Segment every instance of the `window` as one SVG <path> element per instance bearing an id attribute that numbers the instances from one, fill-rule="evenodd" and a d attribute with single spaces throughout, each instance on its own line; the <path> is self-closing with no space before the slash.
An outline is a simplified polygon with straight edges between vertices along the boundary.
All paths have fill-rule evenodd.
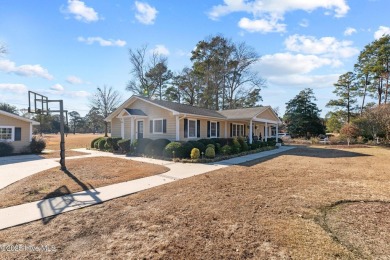
<path id="1" fill-rule="evenodd" d="M 14 141 L 14 127 L 8 126 L 0 126 L 0 141 Z"/>
<path id="2" fill-rule="evenodd" d="M 153 133 L 163 133 L 163 119 L 156 119 L 154 120 L 153 121 Z"/>
<path id="3" fill-rule="evenodd" d="M 210 137 L 217 137 L 217 122 L 210 122 Z"/>
<path id="4" fill-rule="evenodd" d="M 188 120 L 188 136 L 189 138 L 193 138 L 197 137 L 197 126 L 196 128 L 197 121 L 195 120 Z"/>
<path id="5" fill-rule="evenodd" d="M 244 125 L 242 124 L 232 124 L 232 136 L 235 137 L 240 136 L 244 136 Z"/>

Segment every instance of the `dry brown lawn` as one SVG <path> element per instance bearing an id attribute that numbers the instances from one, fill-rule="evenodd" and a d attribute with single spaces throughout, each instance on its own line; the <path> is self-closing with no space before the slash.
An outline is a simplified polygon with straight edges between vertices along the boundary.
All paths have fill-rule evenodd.
<path id="1" fill-rule="evenodd" d="M 182 180 L 98 205 L 59 215 L 46 224 L 39 221 L 6 230 L 0 232 L 0 244 L 45 245 L 55 247 L 56 252 L 43 252 L 35 253 L 22 251 L 3 253 L 3 257 L 33 259 L 37 257 L 63 259 L 79 258 L 102 259 L 292 259 L 390 259 L 390 225 L 389 220 L 390 202 L 389 150 L 378 148 L 337 149 L 300 147 L 283 154 L 262 160 L 261 163 L 230 167 L 192 178 Z"/>
<path id="2" fill-rule="evenodd" d="M 47 198 L 55 197 L 81 191 L 100 187 L 163 173 L 170 169 L 164 166 L 110 157 L 93 157 L 91 158 L 74 159 L 66 161 L 67 171 L 63 171 L 58 167 L 52 168 L 33 175 L 23 179 L 0 190 L 0 208 L 12 206 Z"/>
<path id="3" fill-rule="evenodd" d="M 66 150 L 78 148 L 89 148 L 90 146 L 91 141 L 96 138 L 104 136 L 101 134 L 75 134 L 69 133 L 65 138 L 65 148 Z M 44 134 L 43 136 L 46 141 L 46 149 L 53 150 L 60 150 L 60 134 Z"/>
<path id="4" fill-rule="evenodd" d="M 59 150 L 57 151 L 51 151 L 47 153 L 42 153 L 38 155 L 42 157 L 43 158 L 47 159 L 52 158 L 50 159 L 56 158 L 60 158 L 60 152 Z M 83 152 L 68 150 L 66 150 L 65 153 L 65 157 L 70 157 L 86 155 L 91 154 L 87 152 Z"/>

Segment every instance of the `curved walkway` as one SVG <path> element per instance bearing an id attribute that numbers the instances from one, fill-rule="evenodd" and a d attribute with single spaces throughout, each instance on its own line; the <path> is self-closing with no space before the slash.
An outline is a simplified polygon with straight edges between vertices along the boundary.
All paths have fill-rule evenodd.
<path id="1" fill-rule="evenodd" d="M 66 160 L 78 158 L 101 156 L 109 156 L 163 165 L 170 169 L 168 172 L 161 174 L 98 188 L 91 190 L 79 192 L 59 197 L 51 198 L 6 208 L 0 209 L 0 230 L 41 219 L 45 224 L 49 217 L 69 211 L 100 203 L 106 201 L 138 192 L 178 180 L 206 173 L 215 170 L 284 152 L 294 148 L 289 146 L 283 146 L 278 149 L 234 158 L 228 160 L 207 164 L 174 163 L 174 162 L 153 159 L 140 157 L 127 157 L 124 155 L 117 155 L 109 153 L 88 150 L 89 155 L 71 157 Z M 9 157 L 0 158 L 0 186 L 4 187 L 18 180 L 46 169 L 59 166 L 58 159 L 42 159 L 22 161 L 15 163 L 4 164 L 4 161 L 9 160 Z M 86 153 L 87 149 L 75 149 Z M 16 175 L 15 172 L 21 172 Z"/>

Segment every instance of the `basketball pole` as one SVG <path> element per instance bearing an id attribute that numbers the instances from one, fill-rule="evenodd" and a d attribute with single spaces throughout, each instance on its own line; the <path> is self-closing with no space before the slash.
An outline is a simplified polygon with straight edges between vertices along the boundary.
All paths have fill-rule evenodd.
<path id="1" fill-rule="evenodd" d="M 65 171 L 66 170 L 65 159 L 65 142 L 64 119 L 64 115 L 63 104 L 63 100 L 59 100 L 60 106 L 60 133 L 61 137 L 60 146 L 60 160 L 61 170 Z"/>

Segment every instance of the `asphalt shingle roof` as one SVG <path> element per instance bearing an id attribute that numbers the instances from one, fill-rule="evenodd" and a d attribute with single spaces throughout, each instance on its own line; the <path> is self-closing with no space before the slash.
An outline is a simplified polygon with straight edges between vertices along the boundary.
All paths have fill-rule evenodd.
<path id="1" fill-rule="evenodd" d="M 140 98 L 169 109 L 180 113 L 197 115 L 211 117 L 220 118 L 225 119 L 226 117 L 218 112 L 218 111 L 207 109 L 189 105 L 172 102 L 168 101 L 160 100 L 154 100 L 139 96 L 138 97 Z"/>
<path id="2" fill-rule="evenodd" d="M 265 107 L 261 107 L 243 108 L 238 109 L 222 110 L 218 112 L 229 119 L 250 119 L 256 116 L 261 113 L 270 108 L 269 106 L 263 106 Z"/>

